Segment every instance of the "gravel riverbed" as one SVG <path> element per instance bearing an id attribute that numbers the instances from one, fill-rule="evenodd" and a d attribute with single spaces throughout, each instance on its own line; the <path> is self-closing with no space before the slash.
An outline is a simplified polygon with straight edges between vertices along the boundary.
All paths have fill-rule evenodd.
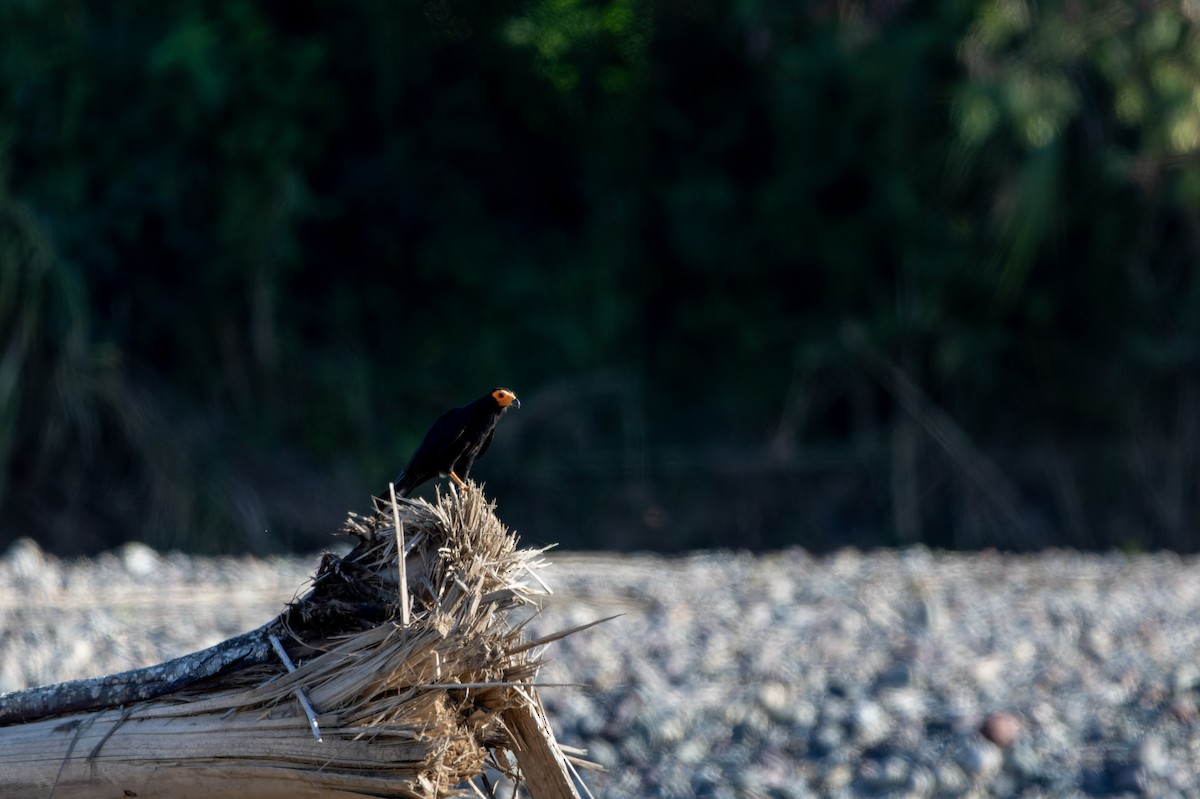
<path id="1" fill-rule="evenodd" d="M 1168 555 L 1049 553 L 1033 556 L 937 553 L 915 549 L 814 557 L 798 549 L 774 554 L 709 553 L 678 557 L 553 554 L 544 578 L 555 591 L 531 626 L 539 634 L 618 613 L 620 617 L 551 645 L 540 681 L 581 687 L 545 687 L 541 693 L 560 741 L 586 749 L 608 771 L 586 778 L 596 797 L 1027 796 L 1200 796 L 1200 561 Z M 298 591 L 316 566 L 317 558 L 211 559 L 159 554 L 136 545 L 89 561 L 61 562 L 45 556 L 31 542 L 19 542 L 0 559 L 0 691 L 140 667 L 210 645 L 269 620 Z"/>

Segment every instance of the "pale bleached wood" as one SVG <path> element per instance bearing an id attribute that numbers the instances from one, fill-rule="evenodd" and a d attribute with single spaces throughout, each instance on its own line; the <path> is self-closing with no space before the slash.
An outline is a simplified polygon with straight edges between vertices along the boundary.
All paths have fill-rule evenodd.
<path id="1" fill-rule="evenodd" d="M 295 688 L 294 693 L 306 715 L 314 738 L 318 743 L 322 742 L 319 723 L 316 712 L 302 688 Z M 269 639 L 272 647 L 290 673 L 295 672 L 296 668 L 277 636 L 271 635 Z"/>
<path id="2" fill-rule="evenodd" d="M 405 627 L 409 626 L 411 619 L 410 603 L 408 593 L 404 529 L 400 516 L 399 507 L 394 483 L 389 483 L 389 487 L 396 538 L 398 569 L 398 593 L 400 601 L 401 615 L 401 622 Z"/>
<path id="3" fill-rule="evenodd" d="M 380 796 L 418 796 L 410 789 L 441 746 L 437 740 L 416 741 L 382 731 L 354 740 L 362 730 L 324 729 L 325 745 L 314 741 L 303 716 L 260 718 L 246 714 L 225 719 L 214 715 L 141 718 L 133 715 L 123 720 L 121 710 L 71 716 L 4 728 L 0 753 L 0 797 L 49 797 L 52 788 L 57 799 L 136 795 L 140 797 L 281 796 L 373 795 Z"/>
<path id="4" fill-rule="evenodd" d="M 558 745 L 540 702 L 532 692 L 525 691 L 525 700 L 503 711 L 504 721 L 512 736 L 512 751 L 516 758 L 523 778 L 531 797 L 538 799 L 581 799 L 572 782 L 571 773 L 563 752 Z"/>

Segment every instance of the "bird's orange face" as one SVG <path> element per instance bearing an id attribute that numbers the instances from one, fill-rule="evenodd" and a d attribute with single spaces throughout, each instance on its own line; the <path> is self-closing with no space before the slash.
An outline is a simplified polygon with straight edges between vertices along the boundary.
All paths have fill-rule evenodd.
<path id="1" fill-rule="evenodd" d="M 497 388 L 490 393 L 500 408 L 514 407 L 519 409 L 520 403 L 515 393 L 507 389 L 501 388 Z"/>

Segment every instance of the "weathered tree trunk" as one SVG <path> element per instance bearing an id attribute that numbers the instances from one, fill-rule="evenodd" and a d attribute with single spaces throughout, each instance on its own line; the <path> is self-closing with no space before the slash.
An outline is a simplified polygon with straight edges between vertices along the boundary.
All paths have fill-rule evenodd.
<path id="1" fill-rule="evenodd" d="M 280 619 L 276 619 L 258 629 L 227 640 L 208 649 L 152 666 L 107 676 L 45 686 L 0 696 L 0 726 L 72 713 L 129 705 L 181 690 L 202 680 L 228 671 L 264 663 L 274 659 L 269 636 L 282 634 L 285 628 Z"/>
<path id="2" fill-rule="evenodd" d="M 366 518 L 352 514 L 344 529 L 360 542 L 346 557 L 325 556 L 309 593 L 263 627 L 200 652 L 145 669 L 0 696 L 0 767 L 0 797 L 301 797 L 359 796 L 429 798 L 460 792 L 489 766 L 525 781 L 533 799 L 578 799 L 568 759 L 556 743 L 532 684 L 541 663 L 531 654 L 542 643 L 524 640 L 516 613 L 541 591 L 525 582 L 539 564 L 540 551 L 521 550 L 476 487 L 429 504 L 382 505 Z M 399 585 L 409 585 L 410 623 L 401 623 Z"/>

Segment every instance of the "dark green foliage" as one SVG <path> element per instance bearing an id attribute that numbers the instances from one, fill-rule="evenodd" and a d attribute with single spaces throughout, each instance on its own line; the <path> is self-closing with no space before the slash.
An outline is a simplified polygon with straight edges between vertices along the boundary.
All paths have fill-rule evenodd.
<path id="1" fill-rule="evenodd" d="M 1179 8 L 1127 7 L 1094 11 L 1014 0 L 819 4 L 554 0 L 474 3 L 0 2 L 0 537 L 35 534 L 64 551 L 88 551 L 131 538 L 199 549 L 311 545 L 364 490 L 382 491 L 436 415 L 494 385 L 511 385 L 524 401 L 478 471 L 528 536 L 576 546 L 659 547 L 884 544 L 1199 547 L 1200 446 L 1200 225 L 1200 27 Z M 972 446 L 964 455 L 863 362 L 867 352 L 902 372 Z M 1028 525 L 1014 532 L 1004 490 L 971 480 L 981 458 L 1008 479 Z"/>

